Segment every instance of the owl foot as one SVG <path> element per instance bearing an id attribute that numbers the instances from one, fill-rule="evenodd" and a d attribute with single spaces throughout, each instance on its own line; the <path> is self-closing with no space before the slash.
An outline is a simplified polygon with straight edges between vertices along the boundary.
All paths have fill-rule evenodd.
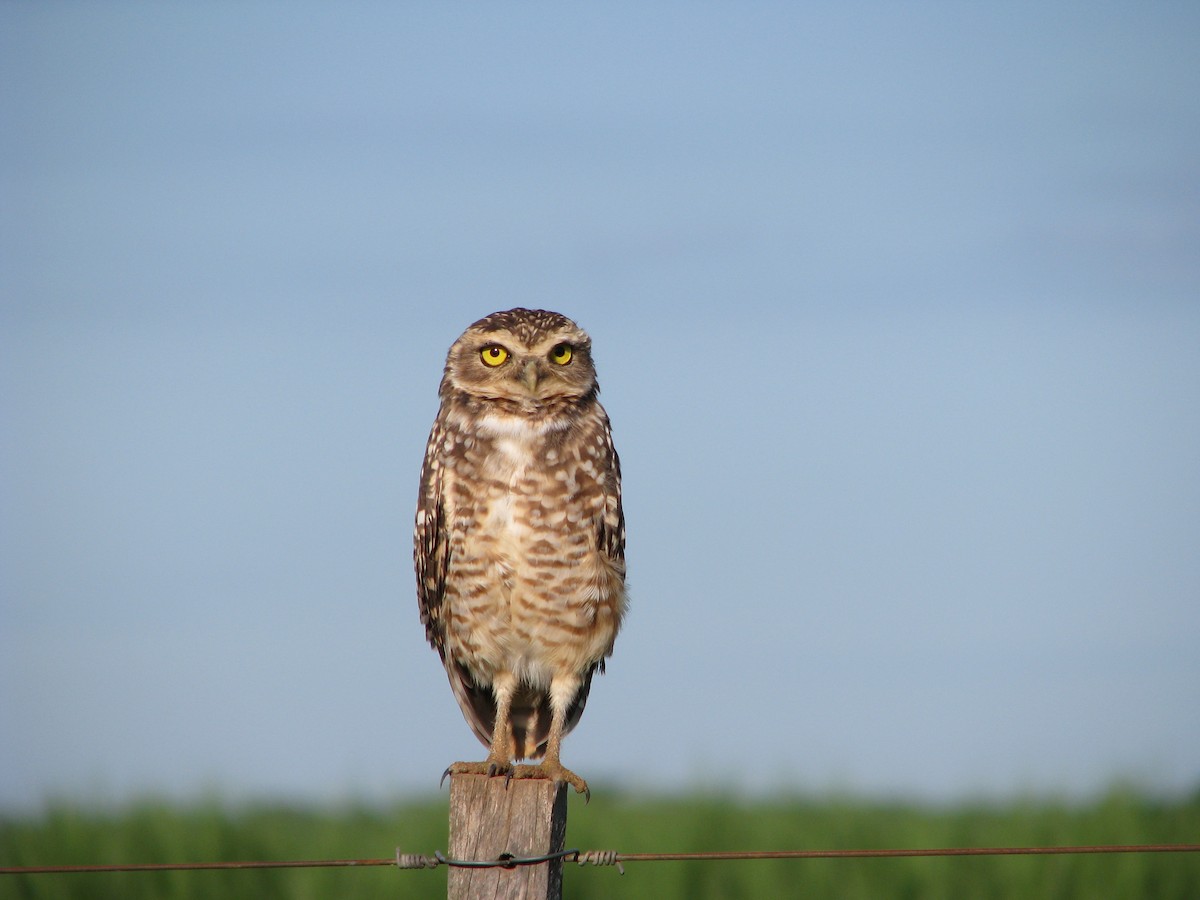
<path id="1" fill-rule="evenodd" d="M 559 763 L 544 762 L 532 765 L 517 765 L 512 768 L 510 778 L 519 779 L 527 778 L 548 780 L 558 783 L 566 783 L 571 785 L 577 793 L 585 794 L 585 802 L 590 802 L 590 789 L 585 780 Z"/>
<path id="2" fill-rule="evenodd" d="M 456 762 L 450 765 L 444 772 L 438 786 L 443 786 L 446 778 L 453 775 L 470 774 L 486 775 L 490 777 L 499 776 L 505 776 L 507 781 L 513 777 L 513 768 L 511 764 L 489 760 L 479 762 Z"/>

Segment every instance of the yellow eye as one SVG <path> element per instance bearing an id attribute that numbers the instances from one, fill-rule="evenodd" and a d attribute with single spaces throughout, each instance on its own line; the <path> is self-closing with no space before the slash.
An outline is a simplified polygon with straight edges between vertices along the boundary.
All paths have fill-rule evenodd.
<path id="1" fill-rule="evenodd" d="M 480 355 L 481 359 L 486 366 L 495 367 L 502 365 L 509 357 L 509 352 L 504 348 L 498 345 L 493 344 L 485 347 L 481 350 Z"/>
<path id="2" fill-rule="evenodd" d="M 555 346 L 551 351 L 550 358 L 555 364 L 562 365 L 568 364 L 573 359 L 573 348 L 568 343 L 562 343 Z"/>

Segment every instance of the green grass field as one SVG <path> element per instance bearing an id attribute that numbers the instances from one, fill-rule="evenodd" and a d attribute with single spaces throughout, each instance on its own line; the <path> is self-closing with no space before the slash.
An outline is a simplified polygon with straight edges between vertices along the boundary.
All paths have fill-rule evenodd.
<path id="1" fill-rule="evenodd" d="M 1091 802 L 1069 803 L 1033 799 L 943 807 L 797 796 L 766 802 L 717 797 L 641 797 L 597 787 L 590 805 L 570 799 L 567 847 L 640 852 L 732 850 L 1177 843 L 1200 843 L 1200 795 L 1170 803 L 1119 789 Z M 569 898 L 775 898 L 1195 898 L 1200 897 L 1200 854 L 1140 854 L 1113 856 L 734 861 L 730 862 L 629 862 L 624 876 L 609 868 L 565 866 L 564 895 Z M 110 812 L 55 806 L 38 815 L 0 817 L 0 866 L 390 857 L 397 846 L 408 852 L 429 854 L 446 848 L 447 792 L 428 800 L 383 807 L 234 806 L 217 803 L 179 806 L 148 801 Z M 446 869 L 403 871 L 386 868 L 365 868 L 15 876 L 0 874 L 0 898 L 390 898 L 445 896 Z"/>

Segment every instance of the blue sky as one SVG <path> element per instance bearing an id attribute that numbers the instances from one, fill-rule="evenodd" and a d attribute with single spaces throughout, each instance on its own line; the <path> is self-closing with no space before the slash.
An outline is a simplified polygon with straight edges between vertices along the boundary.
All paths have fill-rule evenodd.
<path id="1" fill-rule="evenodd" d="M 1163 791 L 1195 789 L 1200 773 L 1200 223 L 1199 13 L 1188 4 L 614 4 L 601 8 L 266 4 L 185 6 L 56 4 L 0 6 L 0 806 L 145 794 L 378 798 L 431 789 L 450 760 L 481 757 L 418 622 L 409 553 L 416 480 L 446 348 L 469 322 L 518 304 L 560 310 L 590 330 L 625 475 L 632 614 L 563 759 L 596 785 L 671 790 L 700 786 L 877 792 L 935 799 L 1023 791 L 1081 794 L 1126 777 Z"/>

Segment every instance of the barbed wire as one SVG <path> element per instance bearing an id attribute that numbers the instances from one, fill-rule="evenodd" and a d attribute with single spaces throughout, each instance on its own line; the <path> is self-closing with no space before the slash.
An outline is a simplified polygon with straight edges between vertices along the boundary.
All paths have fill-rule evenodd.
<path id="1" fill-rule="evenodd" d="M 560 859 L 576 862 L 580 865 L 614 866 L 624 875 L 623 863 L 669 861 L 733 861 L 738 860 L 892 858 L 1164 853 L 1200 853 L 1200 844 L 1140 844 L 1024 847 L 913 848 L 679 852 L 675 853 L 624 853 L 613 850 L 581 850 L 573 848 L 539 856 L 525 857 L 504 854 L 493 860 L 461 860 L 448 858 L 438 850 L 431 856 L 398 852 L 391 858 L 274 861 L 246 861 L 97 865 L 26 866 L 0 867 L 0 875 L 16 875 L 295 868 L 374 867 L 390 866 L 405 869 L 436 868 L 441 865 L 466 868 L 514 868 L 545 863 Z"/>

